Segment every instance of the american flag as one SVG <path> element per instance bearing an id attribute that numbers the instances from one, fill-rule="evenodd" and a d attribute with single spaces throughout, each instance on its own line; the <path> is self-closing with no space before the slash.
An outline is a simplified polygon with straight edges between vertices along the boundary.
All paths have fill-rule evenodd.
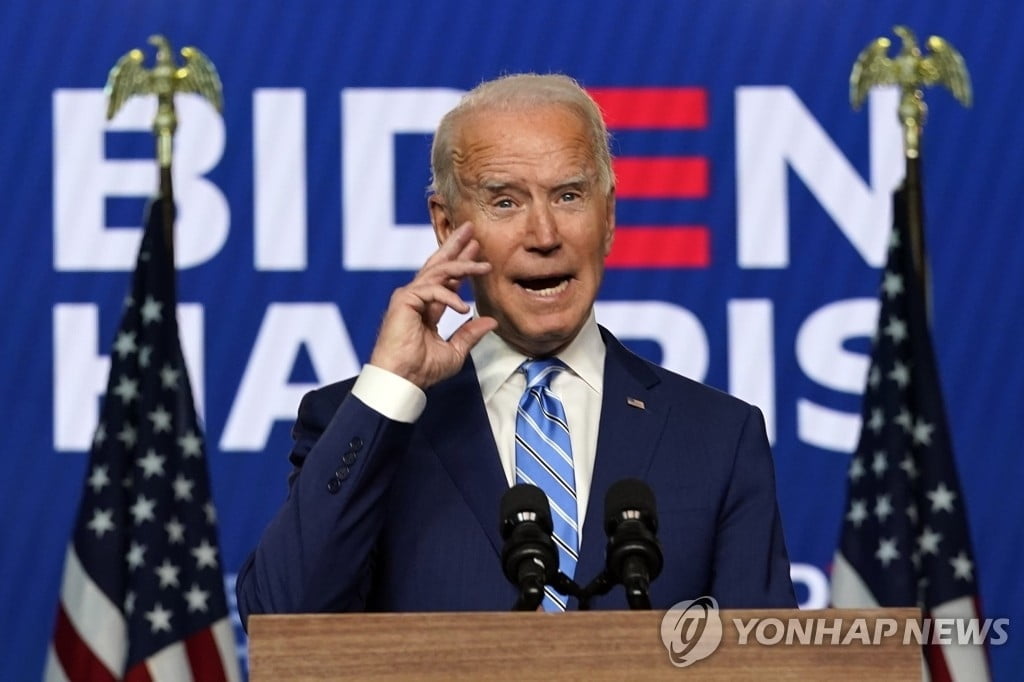
<path id="1" fill-rule="evenodd" d="M 180 346 L 176 316 L 175 271 L 164 242 L 161 203 L 152 203 L 128 299 L 112 350 L 107 392 L 92 447 L 73 536 L 67 550 L 56 623 L 45 672 L 46 680 L 239 680 L 239 666 L 225 598 L 214 505 L 211 499 L 203 442 Z"/>
<path id="2" fill-rule="evenodd" d="M 880 312 L 863 403 L 861 436 L 848 471 L 848 497 L 839 546 L 833 565 L 832 600 L 836 607 L 920 606 L 925 618 L 971 618 L 980 616 L 976 570 L 970 542 L 964 500 L 955 465 L 931 339 L 922 285 L 915 274 L 903 189 L 894 198 L 894 222 L 887 263 L 880 289 Z M 928 645 L 923 650 L 927 670 L 933 680 L 988 680 L 987 657 L 983 645 Z"/>

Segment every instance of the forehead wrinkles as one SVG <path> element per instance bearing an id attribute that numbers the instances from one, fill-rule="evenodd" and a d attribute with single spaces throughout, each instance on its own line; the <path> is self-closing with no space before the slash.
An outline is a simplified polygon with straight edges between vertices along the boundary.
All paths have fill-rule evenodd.
<path id="1" fill-rule="evenodd" d="M 458 182 L 461 186 L 473 188 L 488 185 L 523 182 L 535 182 L 545 186 L 553 186 L 569 181 L 592 180 L 596 173 L 596 163 L 583 136 L 559 137 L 561 138 L 515 140 L 511 138 L 497 141 L 492 139 L 460 140 L 460 144 L 453 146 L 452 158 Z"/>

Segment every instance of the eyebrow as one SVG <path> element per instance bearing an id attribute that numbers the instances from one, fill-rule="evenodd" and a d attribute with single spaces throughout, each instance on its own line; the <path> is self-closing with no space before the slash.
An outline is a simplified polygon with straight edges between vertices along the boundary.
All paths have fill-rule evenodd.
<path id="1" fill-rule="evenodd" d="M 593 180 L 586 173 L 580 173 L 561 180 L 546 188 L 548 192 L 553 192 L 564 189 L 580 189 L 585 188 L 592 184 Z M 493 180 L 483 180 L 477 184 L 477 188 L 481 190 L 493 194 L 497 194 L 510 190 L 522 190 L 522 184 L 515 181 Z"/>

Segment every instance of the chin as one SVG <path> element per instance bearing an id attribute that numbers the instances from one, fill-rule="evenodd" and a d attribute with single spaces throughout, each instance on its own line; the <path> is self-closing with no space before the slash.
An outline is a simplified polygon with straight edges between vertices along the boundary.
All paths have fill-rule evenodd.
<path id="1" fill-rule="evenodd" d="M 582 325 L 574 326 L 559 325 L 555 327 L 551 326 L 528 328 L 520 328 L 512 335 L 504 337 L 509 343 L 523 352 L 532 356 L 547 355 L 559 352 L 573 340 Z"/>

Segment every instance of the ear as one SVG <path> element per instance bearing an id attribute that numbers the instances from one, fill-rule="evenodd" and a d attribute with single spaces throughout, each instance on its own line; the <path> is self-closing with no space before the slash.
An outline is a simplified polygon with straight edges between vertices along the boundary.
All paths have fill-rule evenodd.
<path id="1" fill-rule="evenodd" d="M 607 257 L 611 251 L 614 239 L 614 235 L 616 224 L 614 187 L 609 192 L 606 202 L 606 222 L 604 240 L 604 256 Z"/>
<path id="2" fill-rule="evenodd" d="M 456 227 L 452 219 L 451 213 L 448 207 L 440 196 L 434 194 L 428 197 L 428 210 L 437 242 L 439 246 L 444 243 Z"/>

